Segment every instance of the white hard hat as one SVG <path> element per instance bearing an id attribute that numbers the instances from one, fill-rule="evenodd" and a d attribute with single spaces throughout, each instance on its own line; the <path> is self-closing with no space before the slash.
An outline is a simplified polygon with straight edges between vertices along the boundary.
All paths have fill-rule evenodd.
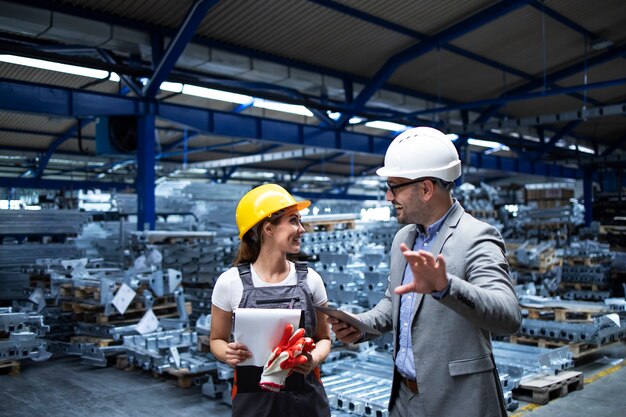
<path id="1" fill-rule="evenodd" d="M 461 162 L 455 147 L 445 134 L 436 129 L 428 127 L 417 127 L 405 131 L 398 135 L 391 143 L 386 152 L 383 166 L 376 171 L 377 175 L 384 177 L 398 177 L 410 179 L 433 177 L 449 182 L 453 181 L 461 176 Z"/>

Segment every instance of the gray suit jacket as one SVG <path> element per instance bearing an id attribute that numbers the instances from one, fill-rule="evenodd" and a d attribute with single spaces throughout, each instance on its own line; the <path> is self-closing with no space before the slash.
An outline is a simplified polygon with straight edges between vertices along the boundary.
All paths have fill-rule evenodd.
<path id="1" fill-rule="evenodd" d="M 510 280 L 502 237 L 496 229 L 466 213 L 459 203 L 455 202 L 452 210 L 442 226 L 432 247 L 433 255 L 441 253 L 444 257 L 451 286 L 448 295 L 439 301 L 429 295 L 417 294 L 416 310 L 412 325 L 412 343 L 419 393 L 418 397 L 423 409 L 419 414 L 437 417 L 473 417 L 507 416 L 491 346 L 491 333 L 511 334 L 517 331 L 521 323 L 521 314 L 516 294 Z M 401 242 L 412 248 L 417 235 L 417 225 L 407 225 L 395 235 L 391 250 L 390 273 L 385 297 L 371 310 L 358 316 L 363 322 L 380 330 L 394 332 L 394 359 L 397 347 L 400 297 L 392 291 L 401 284 L 406 266 L 406 261 L 399 248 Z M 390 406 L 392 408 L 401 382 L 396 371 L 394 377 Z"/>

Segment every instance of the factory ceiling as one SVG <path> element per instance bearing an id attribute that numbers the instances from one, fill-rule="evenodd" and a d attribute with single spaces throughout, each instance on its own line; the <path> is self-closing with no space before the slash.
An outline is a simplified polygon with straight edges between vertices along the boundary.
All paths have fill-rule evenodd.
<path id="1" fill-rule="evenodd" d="M 157 178 L 174 177 L 255 183 L 270 179 L 321 192 L 344 193 L 361 178 L 371 176 L 382 161 L 384 150 L 397 131 L 409 126 L 429 125 L 452 134 L 466 167 L 466 178 L 485 180 L 519 173 L 580 179 L 585 170 L 623 170 L 626 142 L 626 2 L 619 0 L 585 1 L 554 0 L 530 1 L 289 0 L 230 0 L 226 1 L 110 0 L 0 0 L 0 186 L 21 186 L 68 181 L 131 183 L 136 171 L 134 153 L 105 150 L 98 146 L 96 125 L 104 120 L 149 114 L 156 116 Z M 67 73 L 67 66 L 97 70 L 91 75 Z"/>

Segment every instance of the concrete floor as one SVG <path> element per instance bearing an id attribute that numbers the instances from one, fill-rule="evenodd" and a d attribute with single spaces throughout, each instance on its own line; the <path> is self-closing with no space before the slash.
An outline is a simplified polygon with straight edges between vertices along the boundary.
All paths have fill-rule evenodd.
<path id="1" fill-rule="evenodd" d="M 23 361 L 19 376 L 0 375 L 0 417 L 23 417 L 41 416 L 56 417 L 83 417 L 87 415 L 103 415 L 109 417 L 144 417 L 199 416 L 226 417 L 231 415 L 231 408 L 219 400 L 214 400 L 203 395 L 197 385 L 187 389 L 181 389 L 162 378 L 155 378 L 148 372 L 138 370 L 126 371 L 113 368 L 96 368 L 83 365 L 76 357 L 65 357 L 42 362 Z M 519 409 L 511 413 L 511 417 L 555 417 L 624 416 L 626 408 L 626 368 L 622 367 L 626 353 L 626 344 L 620 343 L 602 350 L 599 354 L 589 357 L 587 362 L 575 368 L 584 372 L 586 381 L 583 390 L 573 392 L 563 398 L 556 399 L 543 406 L 521 402 Z"/>

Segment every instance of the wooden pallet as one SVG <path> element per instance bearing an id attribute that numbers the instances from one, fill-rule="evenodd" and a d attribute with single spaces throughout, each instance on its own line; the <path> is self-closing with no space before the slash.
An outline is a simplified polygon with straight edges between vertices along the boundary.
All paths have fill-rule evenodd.
<path id="1" fill-rule="evenodd" d="M 197 350 L 200 352 L 210 352 L 210 339 L 208 335 L 198 335 L 198 341 Z"/>
<path id="2" fill-rule="evenodd" d="M 0 362 L 0 374 L 6 374 L 10 376 L 16 376 L 20 375 L 21 369 L 21 362 L 19 361 L 7 361 L 3 362 Z"/>
<path id="3" fill-rule="evenodd" d="M 71 343 L 94 344 L 100 347 L 105 347 L 116 344 L 120 344 L 122 341 L 117 341 L 113 339 L 107 338 L 96 337 L 88 336 L 72 336 L 70 339 Z"/>
<path id="4" fill-rule="evenodd" d="M 605 285 L 602 285 L 595 283 L 571 282 L 561 282 L 559 285 L 560 288 L 564 290 L 590 291 L 599 291 L 605 289 Z"/>
<path id="5" fill-rule="evenodd" d="M 115 367 L 116 369 L 120 369 L 126 371 L 130 371 L 135 369 L 135 365 L 131 362 L 130 361 L 127 354 L 121 354 L 116 356 L 116 362 Z"/>
<path id="6" fill-rule="evenodd" d="M 188 370 L 184 369 L 175 369 L 167 368 L 164 376 L 174 377 L 172 378 L 168 378 L 168 381 L 179 387 L 184 389 L 189 388 L 194 385 L 194 379 L 201 376 L 206 375 L 209 371 L 205 371 L 201 372 L 193 373 Z"/>
<path id="7" fill-rule="evenodd" d="M 547 404 L 550 400 L 567 396 L 571 392 L 578 390 L 582 390 L 584 385 L 584 380 L 582 372 L 574 371 L 564 371 L 557 375 L 543 376 L 531 379 L 522 379 L 519 387 L 513 390 L 513 399 L 520 400 L 540 404 Z"/>
<path id="8" fill-rule="evenodd" d="M 611 258 L 592 258 L 572 257 L 564 258 L 564 263 L 568 265 L 577 266 L 577 265 L 588 266 L 606 265 L 606 264 L 611 262 Z"/>
<path id="9" fill-rule="evenodd" d="M 542 348 L 556 348 L 566 346 L 571 350 L 573 359 L 578 359 L 584 356 L 597 352 L 601 347 L 599 345 L 582 342 L 569 342 L 560 340 L 556 340 L 514 335 L 509 337 L 509 342 L 518 344 L 534 346 Z M 611 344 L 608 344 L 601 346 L 603 347 Z"/>
<path id="10" fill-rule="evenodd" d="M 545 274 L 553 269 L 562 265 L 562 259 L 556 259 L 549 263 L 543 262 L 537 267 L 530 267 L 523 265 L 519 264 L 514 258 L 508 258 L 509 264 L 513 270 L 522 273 L 536 273 Z"/>
<path id="11" fill-rule="evenodd" d="M 89 302 L 84 299 L 67 299 L 62 301 L 61 308 L 64 311 L 70 311 L 76 314 L 81 314 L 85 313 L 90 314 L 103 313 L 105 309 L 105 306 L 93 300 Z M 153 302 L 153 310 L 170 307 L 176 307 L 175 296 L 156 297 Z M 124 314 L 124 315 L 147 310 L 146 309 L 146 305 L 144 300 L 140 299 L 136 299 L 129 304 Z"/>
<path id="12" fill-rule="evenodd" d="M 123 315 L 115 314 L 107 316 L 103 313 L 97 313 L 93 315 L 83 315 L 86 322 L 94 322 L 100 324 L 119 324 L 133 322 L 138 322 L 143 317 L 146 312 L 146 309 L 137 309 L 135 310 L 127 310 Z M 173 317 L 178 315 L 177 307 L 175 303 L 167 304 L 155 306 L 152 307 L 153 312 L 158 318 L 167 317 Z"/>
<path id="13" fill-rule="evenodd" d="M 588 322 L 592 321 L 594 315 L 602 314 L 597 312 L 581 311 L 570 310 L 554 308 L 530 308 L 524 307 L 524 309 L 528 311 L 528 319 L 548 320 L 570 322 Z"/>

